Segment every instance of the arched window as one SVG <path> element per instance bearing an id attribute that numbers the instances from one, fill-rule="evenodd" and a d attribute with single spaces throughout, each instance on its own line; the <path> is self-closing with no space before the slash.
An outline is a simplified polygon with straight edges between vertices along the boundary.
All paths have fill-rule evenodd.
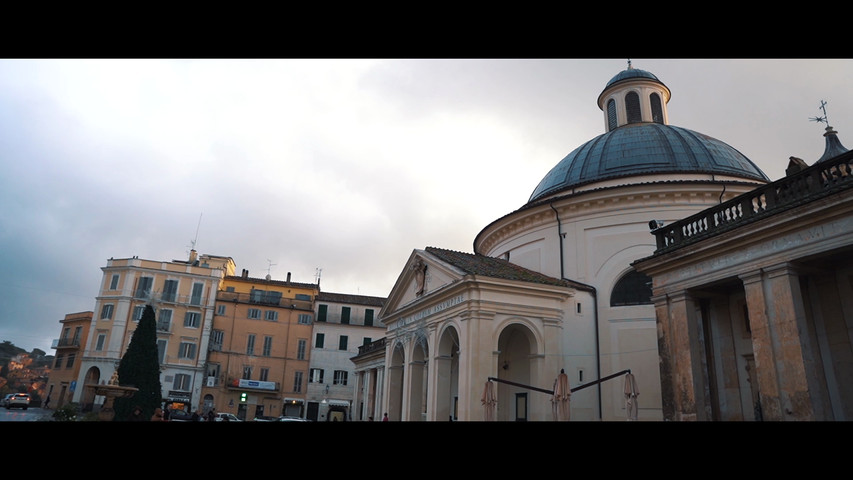
<path id="1" fill-rule="evenodd" d="M 615 100 L 611 99 L 608 101 L 607 108 L 608 131 L 614 130 L 617 126 L 617 121 L 616 104 Z"/>
<path id="2" fill-rule="evenodd" d="M 650 101 L 652 113 L 652 122 L 663 124 L 663 114 L 661 101 L 660 96 L 656 93 L 652 93 L 650 96 Z"/>
<path id="3" fill-rule="evenodd" d="M 646 275 L 633 270 L 621 278 L 616 284 L 611 294 L 610 305 L 615 306 L 640 305 L 652 304 L 651 297 L 651 278 Z"/>
<path id="4" fill-rule="evenodd" d="M 639 97 L 636 92 L 629 92 L 625 98 L 627 117 L 628 123 L 637 123 L 642 121 Z"/>

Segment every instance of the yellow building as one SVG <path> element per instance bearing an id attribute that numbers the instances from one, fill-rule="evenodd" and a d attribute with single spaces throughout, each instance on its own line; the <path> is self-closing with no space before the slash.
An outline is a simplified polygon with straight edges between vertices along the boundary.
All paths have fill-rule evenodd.
<path id="1" fill-rule="evenodd" d="M 210 339 L 205 383 L 202 389 L 202 410 L 231 413 L 243 420 L 252 420 L 258 417 L 305 416 L 305 402 L 308 376 L 313 317 L 313 301 L 319 293 L 319 284 L 291 282 L 289 272 L 286 281 L 249 277 L 247 269 L 239 276 L 225 276 L 216 298 L 216 307 Z"/>
<path id="2" fill-rule="evenodd" d="M 55 349 L 54 362 L 48 378 L 48 388 L 45 394 L 45 401 L 49 400 L 48 408 L 58 408 L 71 401 L 72 395 L 79 372 L 86 341 L 89 337 L 89 330 L 93 315 L 93 311 L 86 311 L 77 313 L 66 314 L 63 320 L 59 320 L 62 326 L 60 338 L 53 341 L 52 348 Z"/>
<path id="3" fill-rule="evenodd" d="M 156 310 L 157 336 L 164 403 L 173 402 L 173 407 L 189 410 L 198 405 L 207 361 L 207 343 L 211 331 L 216 293 L 223 278 L 234 273 L 236 266 L 231 258 L 197 253 L 192 249 L 188 260 L 157 261 L 137 258 L 109 259 L 104 272 L 73 397 L 86 412 L 103 403 L 103 399 L 87 386 L 104 382 L 111 378 L 127 348 L 146 305 L 151 304 Z"/>

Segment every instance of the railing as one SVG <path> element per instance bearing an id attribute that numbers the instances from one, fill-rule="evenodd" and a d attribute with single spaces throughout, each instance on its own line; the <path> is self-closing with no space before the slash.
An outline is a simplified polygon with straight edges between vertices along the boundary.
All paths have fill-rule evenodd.
<path id="1" fill-rule="evenodd" d="M 53 348 L 77 347 L 81 346 L 80 345 L 80 340 L 77 338 L 62 338 L 57 340 Z"/>
<path id="2" fill-rule="evenodd" d="M 254 296 L 248 293 L 239 293 L 235 292 L 219 291 L 217 294 L 217 300 L 230 302 L 250 304 L 265 306 L 274 306 L 304 310 L 312 310 L 314 304 L 309 300 L 299 300 L 291 298 L 262 296 Z"/>
<path id="3" fill-rule="evenodd" d="M 200 296 L 171 294 L 167 293 L 158 293 L 152 294 L 147 291 L 136 291 L 134 294 L 134 299 L 143 300 L 148 300 L 150 296 L 155 300 L 161 303 L 170 303 L 180 305 L 185 305 L 202 307 L 203 305 L 204 298 Z"/>
<path id="4" fill-rule="evenodd" d="M 487 380 L 511 385 L 544 393 L 552 395 L 554 394 L 554 390 L 549 390 L 527 385 L 522 384 L 494 377 L 488 377 Z M 630 374 L 632 370 L 628 369 L 602 378 L 598 380 L 577 386 L 569 390 L 573 393 L 577 391 L 603 382 L 626 374 Z"/>
<path id="5" fill-rule="evenodd" d="M 362 355 L 378 350 L 384 350 L 386 343 L 386 338 L 384 337 L 365 345 L 359 346 L 358 349 L 358 355 Z"/>
<path id="6" fill-rule="evenodd" d="M 656 228 L 651 232 L 656 238 L 656 254 L 667 252 L 766 217 L 771 214 L 816 200 L 849 188 L 853 187 L 853 150 L 828 161 L 818 163 L 801 171 L 760 187 L 713 207 L 665 226 Z"/>

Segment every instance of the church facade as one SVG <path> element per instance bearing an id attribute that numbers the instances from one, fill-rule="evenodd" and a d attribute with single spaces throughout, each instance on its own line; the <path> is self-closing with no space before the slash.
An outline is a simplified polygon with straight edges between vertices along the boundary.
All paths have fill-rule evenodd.
<path id="1" fill-rule="evenodd" d="M 499 421 L 549 421 L 554 419 L 553 391 L 559 374 L 565 371 L 571 387 L 571 421 L 614 421 L 632 417 L 626 407 L 626 371 L 632 375 L 639 393 L 633 399 L 639 407 L 633 420 L 664 420 L 656 309 L 651 277 L 633 267 L 634 262 L 652 255 L 658 246 L 649 228 L 670 224 L 770 183 L 766 175 L 740 152 L 721 141 L 685 128 L 670 125 L 666 106 L 672 96 L 669 88 L 652 73 L 630 66 L 608 82 L 596 101 L 604 114 L 605 133 L 576 148 L 549 171 L 533 191 L 527 203 L 483 228 L 474 240 L 472 254 L 431 247 L 412 251 L 378 318 L 387 328 L 383 341 L 384 363 L 376 362 L 376 350 L 367 347 L 354 360 L 358 379 L 357 398 L 370 399 L 371 413 L 402 421 L 484 421 L 486 384 L 493 381 L 497 397 L 495 419 Z"/>

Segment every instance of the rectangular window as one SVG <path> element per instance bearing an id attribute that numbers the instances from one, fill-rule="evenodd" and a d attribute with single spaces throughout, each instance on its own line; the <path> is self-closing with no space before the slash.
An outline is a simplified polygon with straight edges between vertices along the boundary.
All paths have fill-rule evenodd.
<path id="1" fill-rule="evenodd" d="M 226 315 L 226 305 L 222 304 L 217 306 L 217 315 L 221 315 L 222 316 Z"/>
<path id="2" fill-rule="evenodd" d="M 226 287 L 226 292 L 231 292 L 231 293 L 235 292 L 235 287 L 231 286 L 227 286 L 229 287 Z"/>
<path id="3" fill-rule="evenodd" d="M 334 370 L 334 376 L 333 385 L 347 385 L 348 372 L 344 370 Z"/>
<path id="4" fill-rule="evenodd" d="M 314 348 L 324 348 L 324 334 L 322 333 L 317 333 L 315 339 L 315 344 Z"/>
<path id="5" fill-rule="evenodd" d="M 224 340 L 224 330 L 213 330 L 211 333 L 210 342 L 214 347 L 215 350 L 221 350 L 222 345 Z"/>
<path id="6" fill-rule="evenodd" d="M 268 381 L 269 373 L 269 368 L 264 367 L 260 369 L 259 381 Z"/>
<path id="7" fill-rule="evenodd" d="M 195 305 L 198 306 L 202 304 L 203 283 L 194 283 L 193 286 L 190 301 L 191 305 Z"/>
<path id="8" fill-rule="evenodd" d="M 303 377 L 303 372 L 299 371 L 297 371 L 294 375 L 294 379 L 293 392 L 297 393 L 301 393 L 302 391 Z"/>
<path id="9" fill-rule="evenodd" d="M 328 305 L 321 304 L 318 306 L 317 321 L 318 322 L 323 322 L 327 321 Z"/>
<path id="10" fill-rule="evenodd" d="M 256 338 L 255 334 L 250 334 L 249 336 L 248 334 L 247 345 L 247 355 L 254 355 L 255 338 Z"/>
<path id="11" fill-rule="evenodd" d="M 372 339 L 369 337 L 364 337 L 363 339 L 362 346 L 365 346 L 371 343 L 372 343 Z"/>
<path id="12" fill-rule="evenodd" d="M 311 296 L 306 294 L 295 294 L 295 299 L 298 300 L 309 301 L 311 300 Z"/>
<path id="13" fill-rule="evenodd" d="M 196 351 L 196 346 L 194 343 L 186 342 L 181 342 L 179 348 L 179 352 L 178 357 L 182 359 L 195 359 Z"/>
<path id="14" fill-rule="evenodd" d="M 307 341 L 304 339 L 299 339 L 298 341 L 297 354 L 297 359 L 300 360 L 304 360 L 305 358 L 306 349 L 307 345 Z"/>
<path id="15" fill-rule="evenodd" d="M 114 306 L 111 304 L 105 304 L 102 308 L 101 317 L 99 318 L 104 319 L 111 319 L 113 315 Z"/>
<path id="16" fill-rule="evenodd" d="M 153 284 L 153 277 L 140 277 L 137 284 L 137 288 L 135 294 L 135 298 L 140 298 L 144 299 L 148 297 L 151 293 L 152 288 Z"/>
<path id="17" fill-rule="evenodd" d="M 311 316 L 308 314 L 299 314 L 298 319 L 298 323 L 301 324 L 311 324 Z"/>
<path id="18" fill-rule="evenodd" d="M 140 321 L 144 312 L 145 306 L 143 305 L 138 305 L 134 307 L 132 315 L 132 320 L 136 322 Z"/>
<path id="19" fill-rule="evenodd" d="M 367 326 L 373 326 L 374 314 L 374 310 L 372 309 L 366 309 L 365 312 L 365 320 L 364 325 Z"/>
<path id="20" fill-rule="evenodd" d="M 250 302 L 253 303 L 260 303 L 263 301 L 264 295 L 265 292 L 262 290 L 258 290 L 253 288 L 250 293 Z"/>
<path id="21" fill-rule="evenodd" d="M 309 383 L 320 383 L 320 384 L 324 383 L 324 370 L 322 369 L 313 368 L 309 370 Z"/>
<path id="22" fill-rule="evenodd" d="M 201 319 L 200 313 L 196 312 L 185 312 L 184 327 L 198 328 L 200 325 L 200 317 Z"/>
<path id="23" fill-rule="evenodd" d="M 111 280 L 109 290 L 117 290 L 118 286 L 119 278 L 119 274 L 113 274 L 111 278 Z"/>
<path id="24" fill-rule="evenodd" d="M 103 351 L 104 346 L 106 338 L 106 334 L 102 333 L 98 334 L 95 351 Z"/>
<path id="25" fill-rule="evenodd" d="M 75 329 L 75 331 L 72 344 L 76 346 L 80 344 L 80 342 L 82 334 L 82 327 L 78 326 Z"/>
<path id="26" fill-rule="evenodd" d="M 339 345 L 338 350 L 347 350 L 348 337 L 347 336 L 341 335 L 339 339 Z"/>
<path id="27" fill-rule="evenodd" d="M 261 317 L 261 310 L 259 309 L 253 308 L 249 308 L 248 311 L 248 318 L 251 319 L 260 319 Z"/>
<path id="28" fill-rule="evenodd" d="M 165 340 L 158 339 L 157 342 L 158 356 L 159 362 L 162 366 L 165 362 L 165 354 L 167 346 L 167 341 Z"/>
<path id="29" fill-rule="evenodd" d="M 264 302 L 265 304 L 274 305 L 280 305 L 282 296 L 282 292 L 276 291 L 269 291 L 265 293 Z"/>
<path id="30" fill-rule="evenodd" d="M 62 364 L 63 358 L 64 358 L 63 355 L 57 355 L 55 359 L 54 368 L 56 369 L 60 369 Z"/>
<path id="31" fill-rule="evenodd" d="M 343 308 L 342 306 L 341 317 L 341 324 L 349 324 L 350 320 L 351 308 L 349 307 L 344 306 Z"/>
<path id="32" fill-rule="evenodd" d="M 191 388 L 191 376 L 187 374 L 176 374 L 174 378 L 173 389 L 180 391 L 189 391 Z"/>
<path id="33" fill-rule="evenodd" d="M 171 302 L 175 302 L 177 297 L 178 284 L 178 280 L 166 280 L 164 283 L 163 292 L 161 297 L 163 301 Z"/>
<path id="34" fill-rule="evenodd" d="M 171 326 L 172 310 L 168 309 L 161 309 L 160 312 L 159 318 L 157 322 L 157 330 L 163 332 L 168 332 L 171 330 Z"/>
<path id="35" fill-rule="evenodd" d="M 264 339 L 264 343 L 262 352 L 262 356 L 268 357 L 271 356 L 271 352 L 273 340 L 273 337 L 269 336 L 265 336 Z"/>
<path id="36" fill-rule="evenodd" d="M 269 310 L 265 311 L 265 319 L 268 321 L 277 321 L 278 319 L 278 312 L 273 310 Z"/>
<path id="37" fill-rule="evenodd" d="M 251 379 L 252 370 L 252 366 L 244 366 L 243 369 L 242 379 L 249 380 Z"/>
<path id="38" fill-rule="evenodd" d="M 71 368 L 73 367 L 76 356 L 77 355 L 73 353 L 68 355 L 66 363 L 66 368 Z"/>

